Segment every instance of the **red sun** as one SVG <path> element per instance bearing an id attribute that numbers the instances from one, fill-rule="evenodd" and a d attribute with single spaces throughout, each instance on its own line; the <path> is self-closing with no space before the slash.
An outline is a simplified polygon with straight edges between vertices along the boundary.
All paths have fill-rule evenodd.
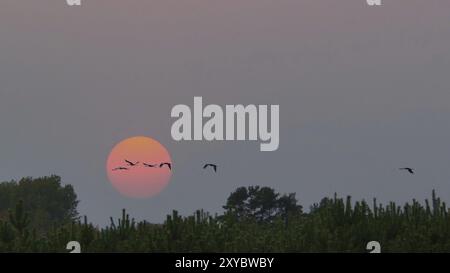
<path id="1" fill-rule="evenodd" d="M 143 198 L 155 196 L 161 192 L 168 184 L 170 180 L 172 172 L 170 168 L 166 165 L 160 167 L 160 163 L 172 163 L 169 153 L 164 146 L 154 139 L 147 137 L 138 136 L 126 139 L 117 144 L 110 153 L 106 165 L 108 178 L 114 187 L 122 194 L 128 197 L 137 198 Z"/>

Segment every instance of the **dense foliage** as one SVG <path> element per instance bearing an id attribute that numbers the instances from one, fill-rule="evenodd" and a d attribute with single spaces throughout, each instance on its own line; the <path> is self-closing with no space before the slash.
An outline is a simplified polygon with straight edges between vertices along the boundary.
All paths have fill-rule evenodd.
<path id="1" fill-rule="evenodd" d="M 191 216 L 183 217 L 174 210 L 162 224 L 151 224 L 147 222 L 136 222 L 123 210 L 121 218 L 116 220 L 112 218 L 109 227 L 99 228 L 88 222 L 86 217 L 81 221 L 76 220 L 69 223 L 54 225 L 43 234 L 38 233 L 31 223 L 32 211 L 25 201 L 18 201 L 13 209 L 9 211 L 7 219 L 0 221 L 0 252 L 67 252 L 66 245 L 69 241 L 79 241 L 83 252 L 338 252 L 365 252 L 366 243 L 373 240 L 380 241 L 383 252 L 450 252 L 450 219 L 446 205 L 433 193 L 431 202 L 427 201 L 423 205 L 415 200 L 401 207 L 392 202 L 385 206 L 378 204 L 375 199 L 370 205 L 364 201 L 352 202 L 350 197 L 343 199 L 336 196 L 332 198 L 325 198 L 319 203 L 312 206 L 309 212 L 303 212 L 293 194 L 279 196 L 273 189 L 265 187 L 238 188 L 227 200 L 224 214 L 212 216 L 201 210 Z"/>
<path id="2" fill-rule="evenodd" d="M 28 215 L 28 227 L 35 230 L 40 233 L 47 231 L 54 225 L 62 225 L 78 219 L 77 207 L 78 203 L 77 197 L 71 185 L 62 186 L 60 177 L 56 176 L 52 176 L 33 179 L 28 177 L 17 182 L 15 181 L 0 183 L 0 220 L 7 220 L 9 217 L 9 210 L 14 207 L 22 200 L 24 208 Z"/>

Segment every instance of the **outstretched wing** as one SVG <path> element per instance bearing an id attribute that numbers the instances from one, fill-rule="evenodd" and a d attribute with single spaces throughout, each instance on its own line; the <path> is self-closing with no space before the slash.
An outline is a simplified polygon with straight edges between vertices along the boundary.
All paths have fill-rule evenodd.
<path id="1" fill-rule="evenodd" d="M 205 164 L 203 168 L 204 169 L 206 169 L 208 167 L 212 167 L 215 172 L 217 172 L 217 165 L 213 164 Z"/>
<path id="2" fill-rule="evenodd" d="M 399 168 L 399 170 L 405 170 L 409 172 L 410 174 L 414 174 L 414 169 L 406 167 L 402 167 L 404 168 Z"/>

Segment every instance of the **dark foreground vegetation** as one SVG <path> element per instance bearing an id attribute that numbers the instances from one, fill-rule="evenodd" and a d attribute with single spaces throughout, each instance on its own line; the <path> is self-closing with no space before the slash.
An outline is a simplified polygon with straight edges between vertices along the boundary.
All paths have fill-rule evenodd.
<path id="1" fill-rule="evenodd" d="M 62 186 L 59 177 L 54 176 L 35 179 L 25 178 L 18 182 L 13 181 L 0 184 L 0 252 L 67 252 L 66 245 L 69 241 L 77 241 L 81 244 L 83 252 L 365 252 L 366 242 L 374 240 L 379 241 L 384 252 L 450 252 L 450 219 L 446 205 L 433 193 L 431 201 L 426 200 L 424 205 L 414 200 L 411 203 L 399 206 L 392 202 L 386 205 L 378 204 L 375 199 L 370 205 L 364 201 L 353 202 L 350 197 L 343 199 L 336 197 L 323 199 L 306 212 L 298 205 L 294 194 L 280 195 L 270 188 L 258 186 L 238 189 L 229 196 L 222 214 L 213 216 L 201 210 L 190 216 L 184 217 L 173 211 L 162 224 L 153 224 L 146 222 L 136 222 L 124 211 L 119 219 L 111 219 L 110 225 L 104 228 L 99 228 L 88 222 L 86 217 L 79 218 L 76 208 L 78 203 L 76 195 L 71 186 Z"/>

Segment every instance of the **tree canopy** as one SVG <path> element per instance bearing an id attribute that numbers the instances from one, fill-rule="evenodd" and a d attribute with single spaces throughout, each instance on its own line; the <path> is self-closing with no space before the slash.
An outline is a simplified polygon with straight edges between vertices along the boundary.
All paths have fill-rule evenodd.
<path id="1" fill-rule="evenodd" d="M 9 210 L 14 207 L 22 200 L 24 209 L 29 214 L 30 226 L 40 231 L 45 231 L 54 225 L 60 225 L 78 219 L 78 215 L 77 208 L 78 202 L 76 193 L 71 185 L 62 185 L 60 176 L 48 176 L 50 177 L 32 178 L 30 177 L 24 178 L 17 182 L 13 181 L 0 183 L 0 219 L 7 219 Z"/>
<path id="2" fill-rule="evenodd" d="M 111 218 L 110 226 L 98 227 L 88 221 L 86 215 L 82 221 L 77 220 L 76 206 L 78 202 L 71 186 L 62 186 L 59 177 L 53 176 L 36 179 L 26 178 L 18 182 L 9 182 L 0 184 L 1 211 L 5 217 L 0 220 L 0 252 L 67 252 L 66 246 L 69 241 L 76 241 L 80 243 L 83 252 L 285 252 L 366 252 L 366 246 L 369 241 L 377 241 L 381 244 L 382 252 L 448 252 L 450 248 L 450 211 L 445 203 L 433 192 L 430 200 L 425 200 L 424 204 L 414 200 L 401 206 L 393 202 L 383 205 L 374 200 L 370 205 L 363 200 L 353 202 L 351 198 L 325 197 L 320 202 L 313 204 L 308 212 L 303 212 L 294 194 L 279 194 L 273 188 L 256 186 L 239 188 L 230 194 L 226 201 L 224 214 L 211 215 L 203 210 L 196 211 L 193 215 L 183 216 L 174 210 L 162 224 L 152 224 L 145 221 L 136 221 L 123 210 L 120 219 Z M 37 225 L 53 227 L 41 228 L 42 232 L 35 231 Z"/>
<path id="3" fill-rule="evenodd" d="M 302 207 L 297 204 L 297 200 L 294 193 L 283 195 L 276 193 L 274 189 L 268 187 L 252 186 L 246 187 L 240 187 L 230 194 L 227 200 L 226 204 L 223 208 L 229 213 L 233 214 L 239 219 L 251 218 L 263 222 L 269 222 L 279 216 L 286 217 L 289 213 L 294 214 L 298 214 L 302 212 Z"/>

